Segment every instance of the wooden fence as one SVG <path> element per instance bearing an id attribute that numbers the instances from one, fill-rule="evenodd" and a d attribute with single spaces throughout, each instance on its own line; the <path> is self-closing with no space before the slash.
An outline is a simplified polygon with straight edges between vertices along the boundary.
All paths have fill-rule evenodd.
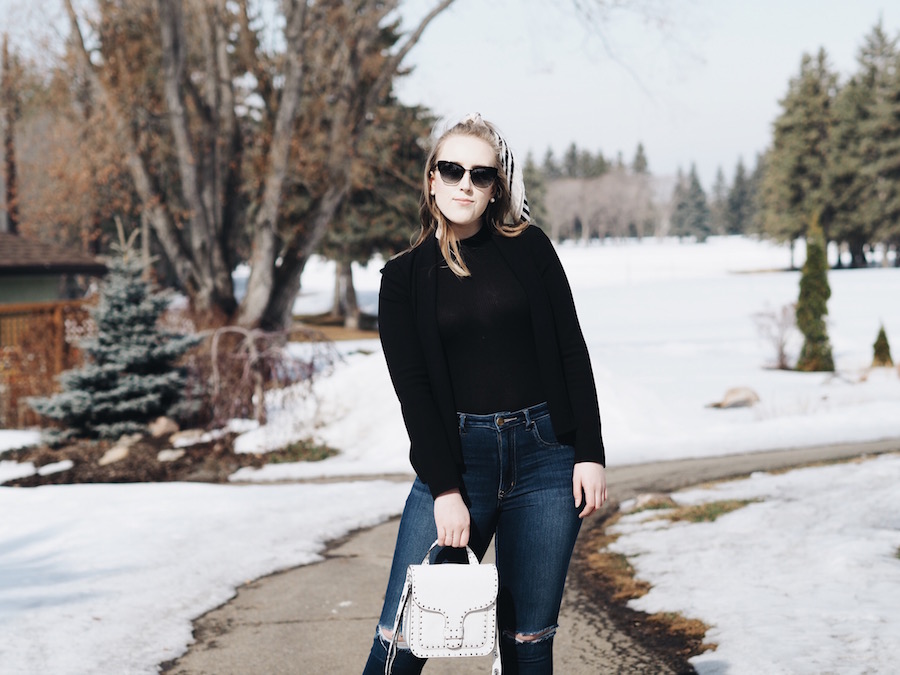
<path id="1" fill-rule="evenodd" d="M 91 329 L 90 320 L 83 301 L 57 301 L 40 303 L 0 305 L 0 427 L 21 428 L 39 423 L 39 418 L 28 405 L 26 399 L 30 396 L 46 396 L 58 390 L 57 374 L 80 363 L 80 354 L 76 344 Z"/>

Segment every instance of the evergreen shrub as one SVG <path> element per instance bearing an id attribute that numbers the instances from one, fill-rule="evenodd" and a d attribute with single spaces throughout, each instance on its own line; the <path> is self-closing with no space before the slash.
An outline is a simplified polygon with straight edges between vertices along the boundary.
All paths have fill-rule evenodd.
<path id="1" fill-rule="evenodd" d="M 828 312 L 827 303 L 831 293 L 827 277 L 827 262 L 824 239 L 817 214 L 811 218 L 807 234 L 807 258 L 801 272 L 799 297 L 796 307 L 796 319 L 798 328 L 804 336 L 804 341 L 795 369 L 802 371 L 834 371 L 834 363 L 825 318 Z"/>
<path id="2" fill-rule="evenodd" d="M 893 362 L 888 341 L 885 330 L 882 324 L 873 347 L 874 355 L 872 365 L 874 367 L 889 367 L 893 366 Z"/>
<path id="3" fill-rule="evenodd" d="M 63 391 L 50 397 L 29 399 L 29 403 L 36 412 L 57 422 L 61 428 L 49 434 L 52 443 L 74 438 L 117 438 L 127 433 L 142 432 L 150 421 L 173 410 L 180 400 L 186 383 L 185 372 L 177 363 L 183 354 L 200 341 L 200 336 L 167 331 L 160 326 L 159 320 L 169 304 L 169 295 L 155 290 L 143 277 L 143 265 L 125 249 L 122 254 L 109 262 L 109 271 L 101 286 L 99 304 L 91 310 L 96 327 L 96 335 L 82 341 L 80 346 L 88 362 L 80 367 L 63 372 L 59 377 Z"/>

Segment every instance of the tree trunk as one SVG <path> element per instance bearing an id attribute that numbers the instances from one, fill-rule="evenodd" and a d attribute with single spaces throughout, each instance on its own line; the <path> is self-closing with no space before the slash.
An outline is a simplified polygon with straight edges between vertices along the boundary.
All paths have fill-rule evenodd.
<path id="1" fill-rule="evenodd" d="M 253 247 L 249 263 L 251 268 L 246 295 L 238 309 L 236 321 L 241 326 L 255 326 L 271 322 L 270 307 L 274 296 L 278 291 L 275 286 L 275 266 L 279 251 L 277 232 L 278 216 L 282 201 L 284 185 L 286 179 L 292 139 L 302 91 L 304 27 L 307 2 L 291 2 L 285 33 L 287 52 L 287 62 L 284 88 L 281 95 L 268 156 L 268 173 L 265 180 L 260 207 L 253 225 L 254 229 Z M 284 322 L 289 311 L 281 298 L 278 311 Z M 299 274 L 296 283 L 290 284 L 295 294 L 299 287 Z"/>
<path id="2" fill-rule="evenodd" d="M 18 96 L 13 79 L 8 46 L 8 34 L 4 32 L 2 46 L 2 77 L 0 77 L 0 89 L 5 112 L 4 137 L 4 161 L 5 169 L 4 182 L 6 211 L 5 212 L 5 231 L 15 235 L 18 231 L 19 216 L 17 188 L 17 169 L 14 140 L 16 119 L 18 112 Z"/>
<path id="3" fill-rule="evenodd" d="M 352 329 L 359 329 L 360 312 L 352 277 L 352 262 L 339 259 L 336 264 L 335 277 L 335 294 L 332 314 L 343 319 L 345 328 Z"/>
<path id="4" fill-rule="evenodd" d="M 865 243 L 862 239 L 855 238 L 851 238 L 848 242 L 849 249 L 851 257 L 850 266 L 852 268 L 863 268 L 867 266 L 864 249 Z"/>
<path id="5" fill-rule="evenodd" d="M 64 0 L 80 62 L 82 72 L 88 81 L 91 90 L 100 105 L 107 109 L 116 125 L 112 132 L 123 147 L 127 166 L 133 180 L 135 189 L 143 204 L 150 222 L 158 239 L 178 278 L 193 301 L 202 307 L 213 300 L 211 294 L 204 295 L 204 286 L 201 282 L 200 275 L 181 236 L 180 230 L 166 209 L 164 196 L 158 188 L 151 172 L 139 152 L 125 113 L 116 104 L 114 98 L 98 75 L 86 48 L 77 15 L 71 0 Z"/>
<path id="6" fill-rule="evenodd" d="M 158 0 L 164 74 L 164 93 L 174 140 L 181 188 L 190 215 L 189 244 L 192 258 L 198 270 L 198 297 L 203 298 L 201 310 L 220 310 L 230 316 L 235 306 L 232 280 L 222 245 L 222 212 L 230 196 L 225 194 L 223 186 L 232 157 L 227 152 L 233 148 L 234 104 L 230 82 L 232 78 L 227 59 L 220 58 L 220 53 L 226 46 L 219 43 L 226 38 L 215 8 L 211 8 L 212 17 L 201 11 L 208 81 L 206 100 L 195 100 L 206 112 L 195 139 L 185 104 L 185 78 L 186 38 L 184 30 L 185 21 L 182 0 Z"/>

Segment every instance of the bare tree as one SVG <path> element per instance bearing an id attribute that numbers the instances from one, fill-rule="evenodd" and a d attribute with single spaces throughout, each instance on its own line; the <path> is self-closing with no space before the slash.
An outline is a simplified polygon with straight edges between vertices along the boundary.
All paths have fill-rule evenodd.
<path id="1" fill-rule="evenodd" d="M 453 4 L 455 0 L 432 0 L 431 7 L 408 33 L 399 34 L 398 0 L 270 0 L 284 26 L 278 30 L 277 48 L 266 47 L 275 28 L 264 25 L 255 0 L 95 0 L 93 13 L 77 11 L 73 0 L 63 0 L 71 28 L 71 51 L 78 59 L 72 82 L 84 82 L 92 106 L 102 110 L 109 136 L 115 139 L 141 207 L 141 219 L 151 227 L 167 261 L 197 310 L 215 322 L 232 321 L 245 327 L 282 328 L 287 324 L 302 272 L 351 189 L 351 172 L 366 125 L 378 124 L 378 106 L 384 102 L 404 60 L 436 17 Z M 602 23 L 610 10 L 630 5 L 645 13 L 662 0 L 567 0 L 583 15 Z M 251 270 L 246 294 L 238 306 L 230 274 L 239 260 L 248 260 Z"/>
<path id="2" fill-rule="evenodd" d="M 547 208 L 552 220 L 552 233 L 555 238 L 580 238 L 584 239 L 612 237 L 641 237 L 657 233 L 659 213 L 654 201 L 652 186 L 653 178 L 650 174 L 636 174 L 614 167 L 599 177 L 580 179 L 559 179 L 549 182 L 547 190 Z"/>
<path id="3" fill-rule="evenodd" d="M 71 0 L 64 0 L 83 74 L 97 103 L 110 113 L 136 191 L 155 235 L 197 310 L 233 316 L 240 325 L 276 328 L 286 323 L 303 268 L 350 187 L 350 168 L 358 140 L 376 105 L 386 96 L 401 63 L 429 23 L 454 0 L 440 0 L 395 50 L 384 50 L 383 25 L 398 2 L 284 1 L 284 53 L 265 53 L 247 0 L 231 3 L 208 0 L 160 0 L 152 5 L 134 0 L 100 0 L 98 17 L 91 23 L 77 13 Z M 311 197 L 301 218 L 287 224 L 281 217 L 290 163 L 316 165 L 305 187 Z M 242 230 L 252 232 L 251 275 L 244 301 L 237 308 L 230 275 L 236 260 L 234 241 Z M 259 120 L 239 116 L 253 94 L 262 101 Z M 152 74 L 130 74 L 136 58 L 159 67 L 158 82 Z M 254 81 L 256 86 L 240 100 L 234 84 L 241 76 Z M 145 37 L 133 36 L 126 42 L 128 28 L 138 25 Z M 248 156 L 254 163 L 249 190 L 246 179 Z M 82 24 L 89 25 L 96 44 L 86 39 Z M 314 149 L 329 149 L 312 157 Z"/>
<path id="4" fill-rule="evenodd" d="M 788 349 L 792 342 L 797 338 L 798 334 L 796 323 L 796 303 L 788 303 L 775 310 L 770 308 L 754 313 L 752 317 L 756 325 L 759 336 L 771 347 L 774 353 L 774 362 L 771 367 L 781 370 L 792 370 L 789 360 Z"/>

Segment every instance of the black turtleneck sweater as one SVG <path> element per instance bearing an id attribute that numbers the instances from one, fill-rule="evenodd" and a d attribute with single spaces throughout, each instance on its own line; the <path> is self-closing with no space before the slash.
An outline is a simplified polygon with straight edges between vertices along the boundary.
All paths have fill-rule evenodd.
<path id="1" fill-rule="evenodd" d="M 438 276 L 437 291 L 437 318 L 441 339 L 446 356 L 457 411 L 479 414 L 518 410 L 546 400 L 540 380 L 529 302 L 525 291 L 503 258 L 487 226 L 461 243 L 461 254 L 471 273 L 470 277 L 459 278 L 443 262 Z"/>

